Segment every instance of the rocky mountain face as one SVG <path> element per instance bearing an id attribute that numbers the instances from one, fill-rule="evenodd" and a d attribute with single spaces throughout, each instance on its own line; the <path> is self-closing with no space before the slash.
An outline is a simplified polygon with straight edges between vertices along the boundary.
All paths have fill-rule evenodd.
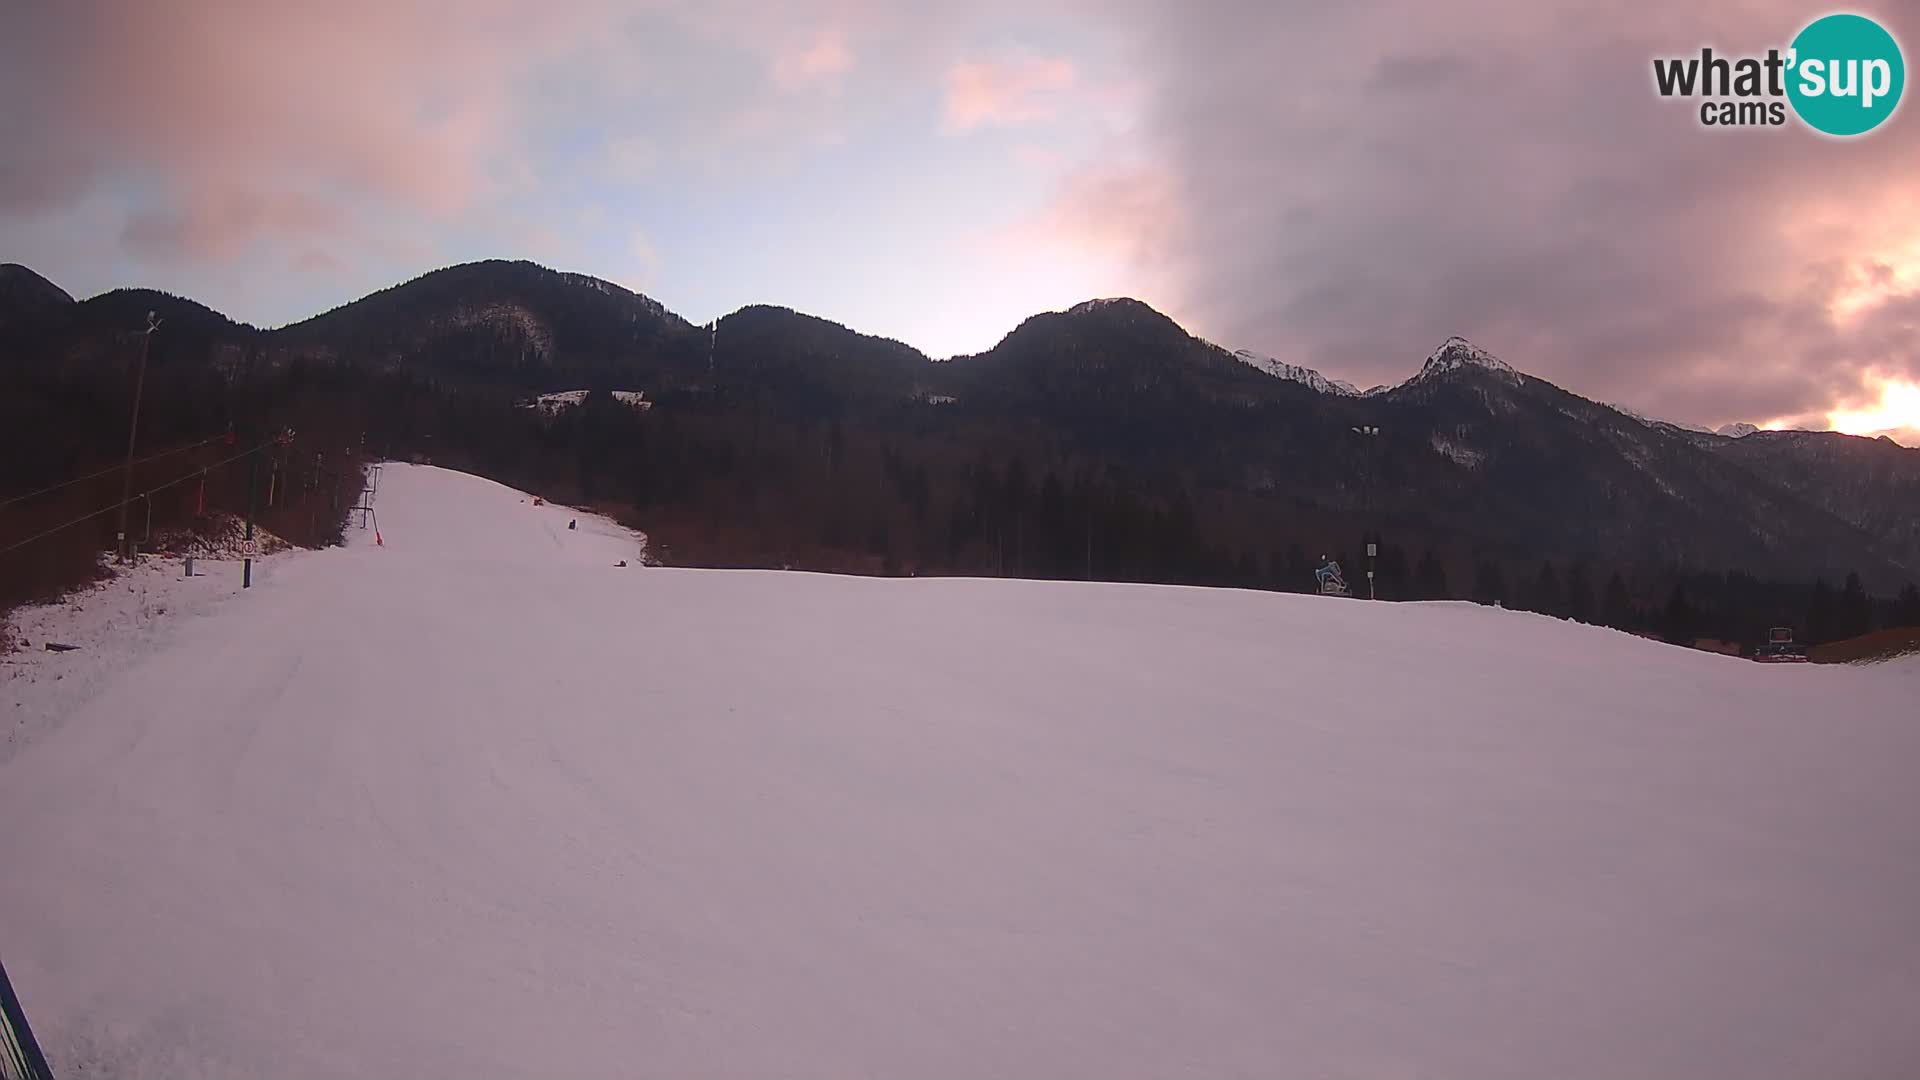
<path id="1" fill-rule="evenodd" d="M 1885 542 L 1896 553 L 1920 550 L 1920 450 L 1903 447 L 1886 438 L 1866 438 L 1826 432 L 1752 430 L 1736 436 L 1702 440 L 1701 445 L 1718 458 L 1731 462 Z"/>
<path id="2" fill-rule="evenodd" d="M 1847 519 L 1808 497 L 1806 484 L 1789 484 L 1720 450 L 1736 441 L 1641 421 L 1511 369 L 1459 364 L 1438 371 L 1431 363 L 1418 378 L 1382 394 L 1383 429 L 1404 424 L 1427 436 L 1429 447 L 1460 469 L 1446 490 L 1475 516 L 1503 523 L 1510 536 L 1546 539 L 1554 550 L 1590 548 L 1631 563 L 1792 576 L 1839 575 L 1850 566 L 1888 585 L 1913 575 L 1920 549 L 1894 530 Z M 1907 468 L 1920 471 L 1920 452 L 1908 452 Z"/>
<path id="3" fill-rule="evenodd" d="M 1347 396 L 1359 396 L 1362 392 L 1351 383 L 1344 380 L 1331 379 L 1316 370 L 1254 353 L 1248 350 L 1234 350 L 1235 357 L 1275 377 L 1299 383 L 1320 393 Z"/>
<path id="4" fill-rule="evenodd" d="M 1138 467 L 1175 462 L 1213 487 L 1260 492 L 1292 503 L 1371 517 L 1386 531 L 1425 536 L 1469 536 L 1495 546 L 1636 564 L 1836 578 L 1850 568 L 1886 585 L 1920 574 L 1920 540 L 1914 533 L 1910 484 L 1920 479 L 1920 451 L 1828 433 L 1805 439 L 1727 438 L 1640 420 L 1520 372 L 1461 338 L 1446 340 L 1405 383 L 1361 393 L 1258 365 L 1187 335 L 1148 308 L 1117 303 L 1035 318 L 987 355 L 953 361 L 976 377 L 954 389 L 962 404 L 985 393 L 989 406 L 1035 415 L 1089 447 L 1126 455 Z"/>
<path id="5" fill-rule="evenodd" d="M 175 296 L 128 289 L 74 304 L 28 271 L 0 273 L 0 369 L 109 362 L 128 353 L 150 308 L 167 320 L 153 347 L 156 365 L 404 374 L 443 389 L 517 395 L 582 388 L 645 390 L 654 424 L 693 414 L 810 425 L 833 424 L 836 438 L 921 441 L 931 462 L 1019 454 L 1189 492 L 1241 520 L 1245 544 L 1292 521 L 1330 530 L 1373 528 L 1417 545 L 1624 566 L 1670 566 L 1807 579 L 1856 571 L 1879 588 L 1920 577 L 1920 450 L 1828 433 L 1710 433 L 1640 419 L 1530 376 L 1460 338 L 1447 340 L 1400 384 L 1361 392 L 1307 369 L 1204 342 L 1138 300 L 1103 300 L 1029 318 L 988 352 L 937 363 L 907 346 L 782 308 L 753 306 L 697 327 L 645 297 L 602 281 L 522 263 L 484 262 L 443 269 L 287 328 L 259 331 Z"/>

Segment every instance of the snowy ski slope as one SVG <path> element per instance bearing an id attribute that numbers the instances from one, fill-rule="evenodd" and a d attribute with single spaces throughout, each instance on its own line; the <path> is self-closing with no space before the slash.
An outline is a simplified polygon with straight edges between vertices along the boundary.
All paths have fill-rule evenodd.
<path id="1" fill-rule="evenodd" d="M 1201 589 L 969 580 L 892 580 L 639 568 L 640 539 L 603 521 L 442 469 L 387 465 L 376 505 L 385 545 L 276 557 L 260 588 L 181 615 L 159 650 L 133 656 L 0 767 L 0 950 L 60 1076 L 364 1077 L 1888 1077 L 1920 1074 L 1919 668 L 1768 668 L 1533 616 L 1458 604 L 1394 605 Z"/>

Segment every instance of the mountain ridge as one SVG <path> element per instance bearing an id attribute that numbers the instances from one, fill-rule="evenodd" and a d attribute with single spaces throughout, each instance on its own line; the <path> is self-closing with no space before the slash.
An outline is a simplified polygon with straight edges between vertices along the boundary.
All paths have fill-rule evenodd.
<path id="1" fill-rule="evenodd" d="M 1156 491 L 1220 492 L 1246 545 L 1275 529 L 1339 530 L 1369 519 L 1430 544 L 1493 552 L 1543 551 L 1615 565 L 1721 565 L 1777 575 L 1835 577 L 1855 567 L 1880 584 L 1920 575 L 1920 539 L 1896 510 L 1920 470 L 1920 450 L 1859 448 L 1847 435 L 1806 442 L 1740 439 L 1644 420 L 1527 374 L 1461 337 L 1445 338 L 1404 382 L 1359 393 L 1310 369 L 1261 364 L 1197 337 L 1142 301 L 1109 297 L 1027 317 L 987 351 L 938 361 L 907 345 L 787 308 L 756 303 L 698 327 L 649 298 L 603 280 L 518 261 L 492 260 L 439 269 L 282 328 L 260 331 L 181 297 L 119 289 L 0 332 L 0 361 L 41 355 L 99 367 L 125 363 L 150 305 L 167 320 L 152 344 L 158 367 L 340 372 L 357 368 L 422 384 L 430 396 L 462 388 L 474 400 L 514 401 L 561 389 L 645 391 L 656 424 L 682 417 L 737 417 L 749 448 L 769 422 L 804 431 L 839 430 L 880 447 L 925 443 L 935 460 L 1023 451 L 1073 469 L 1115 469 Z M 421 440 L 430 432 L 411 420 L 393 429 Z"/>
<path id="2" fill-rule="evenodd" d="M 530 260 L 494 258 L 470 261 L 431 270 L 282 326 L 259 329 L 198 302 L 155 288 L 118 288 L 78 301 L 48 279 L 20 263 L 0 263 L 0 322 L 6 321 L 8 294 L 18 288 L 56 299 L 52 307 L 112 303 L 128 309 L 142 302 L 164 306 L 187 305 L 200 321 L 224 323 L 275 341 L 298 340 L 344 315 L 360 312 L 425 288 L 472 279 L 498 269 L 520 276 L 596 292 L 632 308 L 631 320 L 646 316 L 685 334 L 703 330 L 712 324 L 694 324 L 653 298 L 594 275 L 555 269 Z M 1061 309 L 1028 316 L 1002 337 L 1003 342 L 1031 322 L 1051 316 L 1122 316 L 1133 322 L 1151 324 L 1216 349 L 1261 373 L 1326 394 L 1363 398 L 1386 392 L 1423 378 L 1471 367 L 1507 380 L 1540 378 L 1505 362 L 1461 335 L 1449 335 L 1406 380 L 1361 390 L 1352 382 L 1245 348 L 1229 349 L 1195 336 L 1148 303 L 1131 297 L 1098 297 Z M 730 317 L 755 309 L 766 309 L 817 322 L 872 341 L 891 343 L 934 365 L 947 364 L 963 357 L 937 358 L 898 340 L 862 333 L 830 318 L 771 303 L 753 303 L 711 321 L 723 325 Z M 1645 425 L 1737 439 L 1760 429 L 1749 423 L 1729 423 L 1718 429 L 1650 417 L 1622 404 L 1602 403 Z M 473 323 L 520 321 L 527 313 L 513 305 L 503 304 L 471 312 Z M 537 354 L 555 346 L 535 327 L 523 326 Z"/>
<path id="3" fill-rule="evenodd" d="M 0 264 L 0 324 L 23 318 L 29 318 L 74 304 L 74 298 L 58 285 L 24 265 L 9 262 Z"/>

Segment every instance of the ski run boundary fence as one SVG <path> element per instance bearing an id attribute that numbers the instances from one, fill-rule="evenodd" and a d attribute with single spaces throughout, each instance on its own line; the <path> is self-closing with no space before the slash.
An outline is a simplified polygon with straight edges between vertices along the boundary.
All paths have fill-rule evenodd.
<path id="1" fill-rule="evenodd" d="M 2 965 L 0 965 L 0 1078 L 7 1080 L 52 1080 L 51 1073 L 28 1024 L 24 1012 Z"/>

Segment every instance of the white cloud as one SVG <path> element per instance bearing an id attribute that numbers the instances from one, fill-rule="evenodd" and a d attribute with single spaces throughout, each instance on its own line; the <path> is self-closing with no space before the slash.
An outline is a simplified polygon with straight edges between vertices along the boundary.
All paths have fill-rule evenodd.
<path id="1" fill-rule="evenodd" d="M 799 48 L 782 50 L 776 53 L 772 65 L 772 76 L 776 86 L 788 93 L 798 92 L 832 82 L 852 68 L 853 58 L 844 32 L 837 29 L 824 29 L 814 34 L 807 44 Z"/>
<path id="2" fill-rule="evenodd" d="M 1060 94 L 1074 86 L 1078 75 L 1074 62 L 1061 58 L 1025 55 L 1006 58 L 962 61 L 951 66 L 946 73 L 944 130 L 953 134 L 969 132 L 984 126 L 1015 126 L 1049 118 L 1056 114 Z"/>

